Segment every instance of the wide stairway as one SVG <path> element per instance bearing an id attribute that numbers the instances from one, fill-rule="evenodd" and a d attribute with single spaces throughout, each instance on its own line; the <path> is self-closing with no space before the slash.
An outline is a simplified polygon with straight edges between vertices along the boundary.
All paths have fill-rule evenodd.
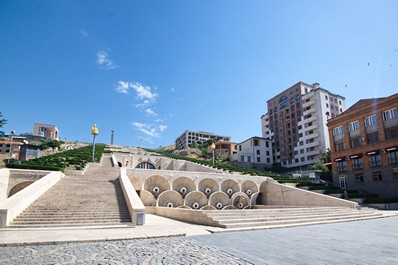
<path id="1" fill-rule="evenodd" d="M 100 167 L 90 167 L 84 175 L 75 176 L 67 175 L 56 184 L 29 207 L 12 222 L 9 227 L 50 227 L 75 226 L 125 225 L 131 223 L 131 221 L 119 182 L 118 178 L 119 174 L 119 168 L 112 168 L 110 155 L 104 154 Z"/>
<path id="2" fill-rule="evenodd" d="M 212 220 L 214 226 L 233 230 L 270 228 L 284 227 L 315 224 L 339 222 L 354 221 L 370 219 L 383 217 L 382 213 L 376 210 L 368 209 L 359 210 L 350 208 L 338 207 L 296 207 L 288 208 L 283 208 L 256 209 L 246 210 L 203 211 L 203 215 Z"/>

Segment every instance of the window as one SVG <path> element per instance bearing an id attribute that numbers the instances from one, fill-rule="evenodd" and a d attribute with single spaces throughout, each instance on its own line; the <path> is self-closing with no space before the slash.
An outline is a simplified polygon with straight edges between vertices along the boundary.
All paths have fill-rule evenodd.
<path id="1" fill-rule="evenodd" d="M 377 167 L 381 165 L 381 161 L 380 156 L 379 154 L 374 154 L 376 155 L 370 155 L 370 166 L 373 167 Z"/>
<path id="2" fill-rule="evenodd" d="M 397 138 L 398 138 L 398 126 L 393 126 L 395 127 L 386 128 L 385 131 L 385 136 L 386 140 Z"/>
<path id="3" fill-rule="evenodd" d="M 257 162 L 260 163 L 261 162 L 260 157 L 257 157 Z"/>
<path id="4" fill-rule="evenodd" d="M 373 172 L 373 181 L 382 181 L 382 175 L 381 171 L 377 171 Z"/>
<path id="5" fill-rule="evenodd" d="M 242 151 L 242 148 L 240 144 L 239 147 L 239 151 Z"/>
<path id="6" fill-rule="evenodd" d="M 398 169 L 397 168 L 393 168 L 392 171 L 392 177 L 393 181 L 398 181 Z"/>
<path id="7" fill-rule="evenodd" d="M 247 162 L 249 162 L 250 164 L 251 160 L 251 156 L 247 156 Z"/>
<path id="8" fill-rule="evenodd" d="M 385 121 L 387 121 L 398 117 L 398 109 L 396 108 L 392 109 L 391 109 L 387 111 L 384 111 L 382 114 L 384 122 Z"/>
<path id="9" fill-rule="evenodd" d="M 338 126 L 340 127 L 333 128 L 333 135 L 336 136 L 342 135 L 344 134 L 344 130 L 343 126 Z"/>
<path id="10" fill-rule="evenodd" d="M 345 143 L 343 142 L 339 142 L 341 143 L 335 143 L 335 151 L 340 151 L 345 150 Z"/>
<path id="11" fill-rule="evenodd" d="M 375 143 L 379 142 L 379 136 L 377 131 L 370 133 L 367 134 L 367 142 L 368 144 Z"/>
<path id="12" fill-rule="evenodd" d="M 370 127 L 368 126 L 376 125 L 377 123 L 377 119 L 376 115 L 373 115 L 369 116 L 364 119 L 365 127 Z"/>
<path id="13" fill-rule="evenodd" d="M 358 173 L 360 174 L 355 174 L 355 182 L 358 183 L 363 183 L 364 182 L 363 175 L 362 173 Z"/>
<path id="14" fill-rule="evenodd" d="M 342 160 L 338 161 L 338 171 L 346 171 L 346 162 L 345 160 Z"/>
<path id="15" fill-rule="evenodd" d="M 329 108 L 329 104 L 327 102 L 326 104 L 326 108 Z"/>
<path id="16" fill-rule="evenodd" d="M 260 155 L 260 150 L 257 150 L 257 155 Z"/>
<path id="17" fill-rule="evenodd" d="M 326 95 L 325 94 L 325 99 L 328 100 L 328 96 Z"/>
<path id="18" fill-rule="evenodd" d="M 349 123 L 348 126 L 350 133 L 351 131 L 355 131 L 359 130 L 359 121 L 356 121 Z"/>
<path id="19" fill-rule="evenodd" d="M 362 158 L 354 158 L 356 159 L 352 159 L 353 167 L 353 169 L 362 169 L 363 167 L 363 163 Z"/>
<path id="20" fill-rule="evenodd" d="M 244 162 L 244 157 L 245 156 L 241 155 L 241 162 Z"/>
<path id="21" fill-rule="evenodd" d="M 254 146 L 259 146 L 259 140 L 255 139 L 254 142 Z"/>
<path id="22" fill-rule="evenodd" d="M 351 146 L 352 148 L 360 146 L 360 137 L 354 137 L 356 138 L 351 138 Z"/>
<path id="23" fill-rule="evenodd" d="M 389 163 L 392 164 L 398 164 L 398 151 L 391 151 L 393 152 L 389 152 Z"/>
<path id="24" fill-rule="evenodd" d="M 339 99 L 339 105 L 343 104 L 342 103 Z"/>

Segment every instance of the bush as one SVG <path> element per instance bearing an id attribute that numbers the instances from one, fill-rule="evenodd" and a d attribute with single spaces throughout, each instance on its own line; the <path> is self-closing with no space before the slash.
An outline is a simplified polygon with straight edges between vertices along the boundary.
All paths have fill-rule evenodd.
<path id="1" fill-rule="evenodd" d="M 92 145 L 84 147 L 55 154 L 31 160 L 26 161 L 22 161 L 20 165 L 12 164 L 7 165 L 8 168 L 35 169 L 64 171 L 65 167 L 71 165 L 75 165 L 75 167 L 84 168 L 88 162 L 92 160 Z M 95 149 L 94 160 L 99 163 L 105 148 L 105 145 L 97 144 Z"/>

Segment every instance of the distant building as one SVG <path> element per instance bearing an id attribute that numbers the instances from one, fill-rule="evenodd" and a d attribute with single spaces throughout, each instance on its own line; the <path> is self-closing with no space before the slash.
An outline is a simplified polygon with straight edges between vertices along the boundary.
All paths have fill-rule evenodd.
<path id="1" fill-rule="evenodd" d="M 328 121 L 328 129 L 331 136 L 330 140 L 333 176 L 333 181 L 337 184 L 341 182 L 346 184 L 348 189 L 356 189 L 378 194 L 384 197 L 397 197 L 398 191 L 398 93 L 388 97 L 383 98 L 363 99 L 359 101 L 342 114 Z"/>
<path id="2" fill-rule="evenodd" d="M 260 137 L 252 137 L 242 142 L 237 144 L 237 149 L 236 154 L 232 155 L 231 160 L 241 163 L 258 164 L 263 164 L 269 166 L 273 165 L 272 145 L 270 140 Z"/>
<path id="3" fill-rule="evenodd" d="M 299 82 L 270 99 L 267 102 L 268 113 L 261 117 L 262 131 L 262 136 L 272 141 L 273 156 L 273 161 L 285 167 L 292 168 L 305 167 L 314 163 L 325 153 L 329 147 L 329 135 L 327 127 L 327 120 L 341 114 L 345 109 L 345 98 L 339 95 L 334 94 L 323 88 L 317 83 L 310 85 L 303 82 Z"/>
<path id="4" fill-rule="evenodd" d="M 21 146 L 19 156 L 19 160 L 21 161 L 33 159 L 38 158 L 42 156 L 42 151 L 40 150 L 40 146 L 28 144 L 25 144 Z"/>
<path id="5" fill-rule="evenodd" d="M 33 134 L 34 136 L 38 136 L 46 138 L 46 139 L 59 140 L 59 133 L 58 129 L 55 125 L 51 125 L 35 123 L 34 126 L 33 130 Z"/>
<path id="6" fill-rule="evenodd" d="M 215 150 L 214 150 L 216 157 L 221 158 L 227 158 L 231 156 L 236 153 L 237 153 L 237 144 L 232 142 L 222 141 L 220 141 L 215 143 Z M 211 156 L 213 151 L 210 146 L 207 149 L 208 156 Z"/>
<path id="7" fill-rule="evenodd" d="M 25 144 L 23 142 L 15 141 L 12 142 L 12 146 L 10 140 L 3 140 L 1 141 L 0 142 L 0 154 L 7 154 L 7 158 L 9 158 L 18 160 L 21 147 L 22 146 Z M 10 152 L 12 149 L 12 154 L 10 157 Z"/>
<path id="8" fill-rule="evenodd" d="M 175 142 L 176 144 L 176 149 L 180 150 L 183 149 L 189 148 L 191 144 L 195 142 L 199 144 L 203 144 L 204 143 L 208 140 L 210 139 L 214 139 L 216 141 L 230 141 L 230 137 L 228 136 L 223 136 L 208 132 L 197 132 L 186 130 L 181 136 L 177 138 Z"/>

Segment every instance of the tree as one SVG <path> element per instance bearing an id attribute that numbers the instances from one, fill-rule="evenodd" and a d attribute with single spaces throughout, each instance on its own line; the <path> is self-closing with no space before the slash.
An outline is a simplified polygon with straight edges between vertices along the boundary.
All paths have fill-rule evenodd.
<path id="1" fill-rule="evenodd" d="M 3 116 L 1 112 L 0 113 L 0 128 L 4 127 L 2 126 L 6 124 L 7 124 L 7 120 L 1 118 L 3 117 Z"/>
<path id="2" fill-rule="evenodd" d="M 318 170 L 322 170 L 322 172 L 328 172 L 329 170 L 325 163 L 327 163 L 331 162 L 331 152 L 329 148 L 328 148 L 325 154 L 322 155 L 319 162 L 315 162 L 311 167 L 311 169 Z"/>

